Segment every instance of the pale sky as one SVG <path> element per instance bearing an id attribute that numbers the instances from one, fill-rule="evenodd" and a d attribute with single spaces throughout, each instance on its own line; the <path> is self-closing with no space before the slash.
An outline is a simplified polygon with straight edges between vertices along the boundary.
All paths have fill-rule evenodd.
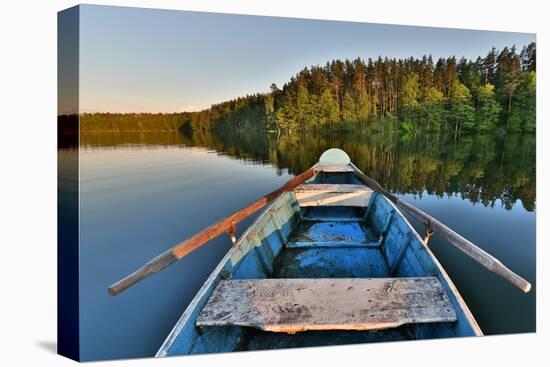
<path id="1" fill-rule="evenodd" d="M 267 91 L 273 81 L 280 86 L 306 66 L 321 64 L 333 59 L 376 58 L 380 55 L 399 58 L 416 57 L 431 53 L 434 58 L 452 56 L 472 58 L 483 56 L 494 46 L 498 49 L 515 44 L 518 49 L 535 40 L 535 34 L 388 25 L 363 23 L 269 17 L 118 7 L 83 5 L 80 9 L 80 112 L 177 112 L 204 109 L 212 104 L 248 94 Z"/>

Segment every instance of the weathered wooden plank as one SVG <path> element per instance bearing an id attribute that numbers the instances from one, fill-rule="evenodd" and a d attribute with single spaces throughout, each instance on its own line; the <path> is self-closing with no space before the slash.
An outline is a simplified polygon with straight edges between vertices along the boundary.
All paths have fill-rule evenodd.
<path id="1" fill-rule="evenodd" d="M 434 277 L 418 278 L 312 279 L 271 279 L 249 280 L 223 280 L 216 288 L 197 319 L 196 325 L 200 327 L 217 326 L 243 326 L 252 327 L 267 331 L 293 333 L 309 330 L 376 330 L 397 327 L 408 323 L 456 322 L 456 313 L 439 280 Z"/>
<path id="2" fill-rule="evenodd" d="M 373 191 L 369 188 L 363 185 L 341 184 L 302 184 L 294 190 L 298 201 L 299 205 L 303 207 L 310 206 L 350 206 L 367 207 Z"/>
<path id="3" fill-rule="evenodd" d="M 318 172 L 352 172 L 355 170 L 349 165 L 322 165 L 324 166 L 319 165 L 314 169 Z"/>
<path id="4" fill-rule="evenodd" d="M 294 189 L 295 192 L 310 191 L 325 191 L 347 193 L 351 192 L 362 191 L 373 192 L 373 190 L 368 187 L 364 185 L 350 184 L 330 184 L 321 183 L 317 184 L 302 184 L 298 186 Z"/>

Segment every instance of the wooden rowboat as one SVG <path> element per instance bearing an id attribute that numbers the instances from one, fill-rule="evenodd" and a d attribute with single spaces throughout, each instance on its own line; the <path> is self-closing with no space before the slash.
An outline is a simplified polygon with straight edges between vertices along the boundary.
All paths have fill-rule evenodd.
<path id="1" fill-rule="evenodd" d="M 482 335 L 480 328 L 449 277 L 428 247 L 427 241 L 418 234 L 393 202 L 380 192 L 366 185 L 346 153 L 336 148 L 323 153 L 309 181 L 277 196 L 235 243 L 210 276 L 185 311 L 156 355 L 163 356 L 358 343 Z M 468 253 L 473 257 L 484 257 L 482 250 L 476 247 L 480 252 Z M 437 226 L 439 222 L 434 220 L 431 224 Z"/>

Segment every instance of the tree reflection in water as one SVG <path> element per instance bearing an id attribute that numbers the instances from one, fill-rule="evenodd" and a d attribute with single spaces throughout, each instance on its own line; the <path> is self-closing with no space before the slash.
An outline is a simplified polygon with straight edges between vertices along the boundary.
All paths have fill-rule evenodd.
<path id="1" fill-rule="evenodd" d="M 303 134 L 281 135 L 262 131 L 195 130 L 182 132 L 173 131 L 119 132 L 86 132 L 81 135 L 81 146 L 87 149 L 102 148 L 123 149 L 130 146 L 134 149 L 138 146 L 145 148 L 176 147 L 204 147 L 230 157 L 260 164 L 272 164 L 280 171 L 287 170 L 293 174 L 301 173 L 314 164 L 324 150 L 335 147 L 345 150 L 358 167 L 394 193 L 421 195 L 425 192 L 439 196 L 457 195 L 474 203 L 492 206 L 500 199 L 505 209 L 510 209 L 519 200 L 527 211 L 535 211 L 536 195 L 536 139 L 534 134 L 509 134 L 502 136 L 491 134 L 462 135 L 457 141 L 453 136 L 439 136 L 435 134 L 411 135 L 383 132 L 364 132 L 360 133 L 311 131 Z"/>

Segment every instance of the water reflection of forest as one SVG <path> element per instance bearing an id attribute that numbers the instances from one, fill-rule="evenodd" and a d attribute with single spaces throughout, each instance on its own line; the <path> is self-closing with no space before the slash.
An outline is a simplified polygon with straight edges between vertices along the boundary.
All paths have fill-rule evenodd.
<path id="1" fill-rule="evenodd" d="M 322 152 L 330 147 L 338 147 L 345 150 L 357 166 L 393 192 L 416 194 L 420 195 L 424 192 L 439 195 L 458 195 L 475 203 L 491 206 L 500 199 L 505 208 L 510 209 L 519 199 L 526 210 L 531 211 L 535 210 L 536 194 L 536 163 L 535 134 L 497 136 L 489 134 L 462 135 L 456 142 L 452 136 L 423 135 L 411 136 L 376 132 L 372 134 L 320 133 L 310 132 L 306 134 L 282 135 L 253 131 L 218 131 L 196 130 L 182 133 L 176 132 L 104 132 L 82 133 L 81 145 L 88 148 L 98 147 L 119 149 L 125 146 L 170 146 L 203 147 L 214 150 L 227 156 L 263 164 L 273 164 L 281 171 L 287 168 L 290 173 L 297 174 L 305 170 L 315 163 Z"/>

